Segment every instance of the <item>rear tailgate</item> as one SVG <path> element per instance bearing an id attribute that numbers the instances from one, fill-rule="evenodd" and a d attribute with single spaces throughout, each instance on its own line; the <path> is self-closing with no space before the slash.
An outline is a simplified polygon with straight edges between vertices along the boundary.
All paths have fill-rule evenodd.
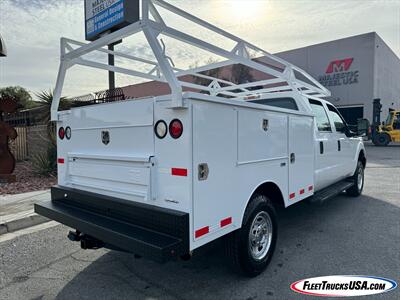
<path id="1" fill-rule="evenodd" d="M 79 189 L 140 202 L 145 202 L 152 198 L 151 183 L 154 176 L 154 165 L 152 161 L 154 154 L 153 118 L 154 104 L 153 99 L 142 99 L 102 104 L 77 108 L 62 114 L 59 127 L 71 127 L 71 138 L 58 139 L 59 184 Z"/>

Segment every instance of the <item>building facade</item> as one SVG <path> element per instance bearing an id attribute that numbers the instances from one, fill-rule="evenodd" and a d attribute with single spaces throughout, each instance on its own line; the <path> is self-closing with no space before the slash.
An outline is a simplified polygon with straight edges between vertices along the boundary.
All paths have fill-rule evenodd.
<path id="1" fill-rule="evenodd" d="M 384 120 L 387 116 L 389 108 L 400 109 L 400 59 L 375 32 L 365 34 L 359 35 L 296 49 L 278 53 L 276 55 L 303 69 L 315 78 L 332 92 L 332 97 L 328 99 L 339 109 L 348 123 L 353 125 L 357 124 L 357 119 L 365 118 L 372 122 L 372 115 L 373 99 L 381 98 L 382 110 L 381 119 Z M 143 83 L 122 87 L 127 98 L 137 98 L 163 95 L 171 92 L 167 83 L 151 81 Z M 225 66 L 220 69 L 218 78 L 232 78 L 232 66 Z M 250 69 L 251 77 L 255 80 L 267 79 L 262 72 Z M 190 76 L 184 76 L 183 81 L 194 81 Z M 193 89 L 183 88 L 184 92 Z"/>
<path id="2" fill-rule="evenodd" d="M 278 53 L 276 55 L 298 66 L 306 71 L 332 92 L 332 98 L 328 99 L 339 109 L 349 124 L 356 124 L 358 118 L 366 118 L 372 122 L 372 107 L 373 99 L 380 98 L 382 106 L 381 118 L 385 120 L 389 108 L 395 108 L 400 109 L 400 59 L 375 32 L 359 35 Z"/>

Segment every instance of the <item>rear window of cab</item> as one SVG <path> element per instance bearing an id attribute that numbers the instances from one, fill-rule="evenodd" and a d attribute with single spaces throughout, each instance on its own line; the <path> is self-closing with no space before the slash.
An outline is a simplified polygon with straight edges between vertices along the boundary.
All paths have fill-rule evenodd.
<path id="1" fill-rule="evenodd" d="M 266 99 L 254 100 L 248 101 L 248 102 L 260 104 L 265 105 L 282 108 L 294 110 L 297 110 L 298 112 L 298 107 L 296 101 L 292 98 L 288 97 L 285 97 L 281 98 L 276 98 Z"/>

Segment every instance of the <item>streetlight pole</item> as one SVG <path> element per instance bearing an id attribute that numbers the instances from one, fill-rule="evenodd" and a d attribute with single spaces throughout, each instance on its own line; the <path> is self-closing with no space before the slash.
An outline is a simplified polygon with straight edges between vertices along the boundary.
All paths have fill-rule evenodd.
<path id="1" fill-rule="evenodd" d="M 109 90 L 114 90 L 115 88 L 115 73 L 111 71 L 108 72 Z M 114 55 L 110 54 L 108 54 L 108 63 L 110 66 L 114 66 L 115 62 L 114 57 Z M 113 51 L 114 51 L 114 44 L 110 44 L 109 46 L 108 44 L 108 50 Z"/>
<path id="2" fill-rule="evenodd" d="M 110 90 L 114 90 L 115 88 L 115 74 L 113 71 L 109 71 L 108 73 L 109 89 Z M 108 54 L 108 63 L 110 66 L 114 66 L 115 64 L 115 59 L 113 54 Z M 114 46 L 120 43 L 122 43 L 122 40 L 120 40 L 108 45 L 108 50 L 113 51 L 114 51 Z"/>

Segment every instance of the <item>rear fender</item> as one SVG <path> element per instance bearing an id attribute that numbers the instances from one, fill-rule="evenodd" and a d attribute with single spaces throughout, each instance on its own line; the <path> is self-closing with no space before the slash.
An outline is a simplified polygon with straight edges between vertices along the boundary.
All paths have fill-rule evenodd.
<path id="1" fill-rule="evenodd" d="M 243 222 L 243 218 L 246 210 L 252 198 L 255 194 L 260 193 L 267 196 L 273 203 L 276 209 L 277 208 L 285 207 L 285 201 L 281 189 L 276 182 L 270 181 L 269 182 L 268 180 L 261 183 L 256 187 L 253 190 L 244 206 L 241 211 L 241 217 L 240 224 L 244 223 Z"/>

